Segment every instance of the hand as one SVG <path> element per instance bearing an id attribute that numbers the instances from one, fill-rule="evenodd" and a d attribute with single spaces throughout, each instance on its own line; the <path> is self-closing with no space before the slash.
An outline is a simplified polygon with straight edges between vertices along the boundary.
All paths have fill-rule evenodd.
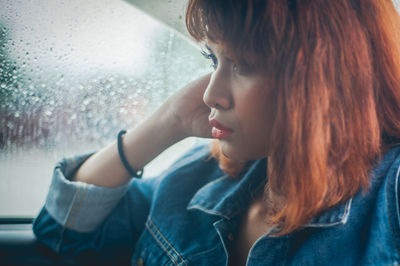
<path id="1" fill-rule="evenodd" d="M 194 136 L 207 138 L 211 138 L 211 127 L 208 121 L 208 117 L 210 113 L 210 108 L 203 102 L 203 95 L 207 87 L 210 80 L 211 74 L 208 74 L 188 84 L 169 99 L 167 103 L 172 116 L 179 126 L 182 134 L 186 137 L 190 136 Z"/>

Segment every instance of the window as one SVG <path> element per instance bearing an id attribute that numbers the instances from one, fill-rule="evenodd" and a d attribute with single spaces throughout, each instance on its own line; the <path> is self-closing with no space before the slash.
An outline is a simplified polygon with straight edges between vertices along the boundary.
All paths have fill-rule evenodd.
<path id="1" fill-rule="evenodd" d="M 208 64 L 200 55 L 197 48 L 179 35 L 124 1 L 94 0 L 45 1 L 21 0 L 1 0 L 0 16 L 0 217 L 21 216 L 35 216 L 44 202 L 55 163 L 61 158 L 94 151 L 115 139 L 119 129 L 134 127 L 170 95 L 191 80 L 210 71 Z M 195 140 L 189 139 L 176 146 L 170 154 L 155 160 L 145 171 L 146 175 L 155 175 L 191 145 Z"/>

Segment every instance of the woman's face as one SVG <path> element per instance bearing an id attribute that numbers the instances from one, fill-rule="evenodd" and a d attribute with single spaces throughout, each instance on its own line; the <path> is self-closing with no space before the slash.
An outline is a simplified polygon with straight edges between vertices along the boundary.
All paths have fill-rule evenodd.
<path id="1" fill-rule="evenodd" d="M 212 59 L 215 71 L 213 72 L 209 83 L 203 97 L 204 102 L 211 108 L 209 119 L 212 126 L 212 133 L 214 137 L 219 139 L 221 151 L 226 157 L 236 160 L 245 161 L 262 158 L 267 156 L 272 122 L 272 116 L 267 79 L 265 73 L 259 70 L 254 68 L 236 65 L 230 58 L 226 56 L 221 45 L 208 41 L 206 46 L 209 50 L 206 55 L 208 58 Z"/>

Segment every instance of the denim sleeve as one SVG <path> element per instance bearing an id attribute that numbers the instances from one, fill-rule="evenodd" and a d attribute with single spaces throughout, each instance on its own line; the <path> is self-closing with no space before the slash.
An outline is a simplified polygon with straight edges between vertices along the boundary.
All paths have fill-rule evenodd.
<path id="1" fill-rule="evenodd" d="M 86 155 L 64 160 L 56 165 L 52 181 L 45 205 L 33 223 L 33 230 L 38 239 L 56 252 L 64 256 L 83 259 L 95 257 L 104 263 L 108 259 L 123 258 L 128 259 L 132 253 L 135 243 L 142 231 L 151 206 L 153 192 L 158 183 L 158 178 L 134 179 L 126 185 L 114 188 L 107 188 L 68 180 L 79 167 L 90 155 Z"/>
<path id="2" fill-rule="evenodd" d="M 69 229 L 81 232 L 89 232 L 94 230 L 104 219 L 111 211 L 126 192 L 128 190 L 129 184 L 113 188 L 107 188 L 81 182 L 71 181 L 72 176 L 77 169 L 90 155 L 82 156 L 64 160 L 56 165 L 53 176 L 48 195 L 45 203 L 45 207 L 49 214 L 61 225 Z"/>

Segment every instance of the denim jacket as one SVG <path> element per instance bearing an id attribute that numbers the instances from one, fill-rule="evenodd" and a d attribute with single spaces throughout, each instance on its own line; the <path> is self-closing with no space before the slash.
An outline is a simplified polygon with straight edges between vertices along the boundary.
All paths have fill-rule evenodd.
<path id="1" fill-rule="evenodd" d="M 45 205 L 34 223 L 34 232 L 41 241 L 66 258 L 86 263 L 99 263 L 116 265 L 127 263 L 134 265 L 228 265 L 228 252 L 236 236 L 241 216 L 248 206 L 256 190 L 266 183 L 266 159 L 249 162 L 239 178 L 229 177 L 220 170 L 216 160 L 209 158 L 209 146 L 199 146 L 188 153 L 159 177 L 153 178 L 133 179 L 129 184 L 115 188 L 104 188 L 77 182 L 70 182 L 69 178 L 88 156 L 65 159 L 56 166 L 52 183 Z M 247 265 L 400 265 L 400 236 L 399 193 L 400 147 L 395 147 L 384 154 L 371 174 L 371 185 L 367 191 L 360 191 L 350 199 L 319 214 L 295 232 L 279 237 L 272 236 L 272 232 L 267 232 L 254 243 L 248 255 Z"/>

